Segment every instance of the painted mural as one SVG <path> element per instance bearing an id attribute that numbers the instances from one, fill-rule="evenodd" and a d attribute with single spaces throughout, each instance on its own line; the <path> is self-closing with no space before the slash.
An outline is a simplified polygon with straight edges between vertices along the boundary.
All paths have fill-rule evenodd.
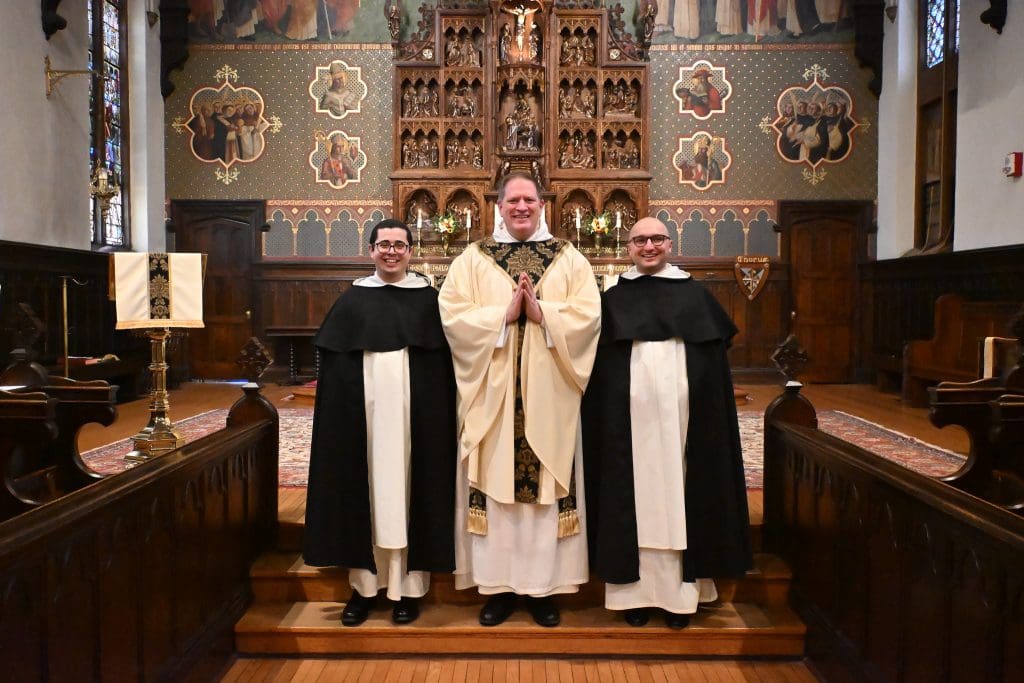
<path id="1" fill-rule="evenodd" d="M 315 112 L 325 113 L 335 119 L 342 119 L 351 114 L 360 113 L 361 104 L 368 94 L 367 84 L 363 81 L 360 67 L 352 67 L 342 60 L 338 59 L 325 66 L 316 68 L 316 76 L 309 86 L 308 91 L 315 104 Z"/>
<path id="2" fill-rule="evenodd" d="M 569 134 L 551 148 L 553 166 L 568 169 L 587 168 L 591 159 L 623 168 L 650 167 L 650 211 L 668 225 L 679 256 L 777 256 L 779 242 L 774 227 L 780 200 L 871 199 L 877 192 L 877 136 L 871 124 L 878 107 L 851 49 L 847 16 L 826 0 L 621 0 L 626 28 L 637 35 L 643 8 L 653 8 L 650 97 L 638 102 L 628 88 L 604 92 L 586 81 L 560 83 L 552 94 L 563 118 L 585 121 L 603 112 L 646 110 L 657 124 L 645 146 L 610 128 L 597 137 Z M 386 11 L 394 2 L 332 1 L 190 0 L 193 43 L 184 69 L 171 75 L 178 87 L 167 100 L 167 196 L 172 199 L 265 199 L 271 230 L 264 235 L 264 257 L 365 256 L 362 234 L 391 213 L 391 180 L 393 150 L 393 107 L 400 106 L 417 118 L 445 115 L 473 117 L 486 104 L 464 83 L 436 102 L 414 88 L 394 95 L 391 38 Z M 412 157 L 432 163 L 435 143 L 446 164 L 482 166 L 494 150 L 468 134 L 418 145 Z M 396 26 L 407 34 L 420 19 L 420 0 L 402 0 Z M 567 52 L 566 60 L 590 59 L 582 42 L 579 53 Z M 228 145 L 228 128 L 234 128 L 235 147 Z M 506 143 L 504 124 L 494 143 Z M 225 63 L 236 76 L 224 78 Z M 213 115 L 219 101 L 221 122 Z"/>
<path id="3" fill-rule="evenodd" d="M 247 164 L 255 162 L 262 156 L 266 147 L 266 133 L 279 131 L 282 123 L 275 115 L 267 119 L 263 95 L 254 88 L 246 86 L 236 87 L 231 81 L 238 81 L 238 72 L 229 65 L 225 65 L 215 73 L 220 84 L 199 87 L 194 91 L 188 105 L 189 116 L 176 118 L 173 125 L 179 134 L 189 132 L 188 149 L 198 161 L 219 165 L 214 173 L 219 181 L 229 184 L 238 177 L 238 168 L 231 168 L 236 164 Z"/>
<path id="4" fill-rule="evenodd" d="M 316 183 L 326 183 L 337 190 L 351 183 L 359 183 L 362 169 L 367 166 L 367 157 L 360 147 L 360 138 L 350 137 L 343 131 L 335 130 L 329 133 L 317 132 L 316 137 L 317 145 L 309 157 L 309 164 L 316 172 Z"/>
<path id="5" fill-rule="evenodd" d="M 724 183 L 727 171 L 732 163 L 732 156 L 727 152 L 725 138 L 715 137 L 710 133 L 702 130 L 689 137 L 679 137 L 679 149 L 672 162 L 678 174 L 680 184 L 687 184 L 697 190 L 706 190 L 714 185 Z"/>
<path id="6" fill-rule="evenodd" d="M 848 91 L 836 85 L 821 84 L 819 78 L 828 78 L 827 71 L 816 64 L 804 72 L 804 78 L 812 81 L 806 86 L 795 85 L 782 91 L 776 100 L 775 115 L 769 127 L 764 125 L 770 116 L 762 120 L 762 130 L 776 136 L 776 149 L 780 157 L 789 163 L 804 164 L 810 167 L 809 174 L 814 178 L 824 177 L 817 167 L 822 163 L 837 164 L 850 157 L 854 146 L 852 134 L 860 125 L 853 115 L 854 106 L 853 99 Z"/>
<path id="7" fill-rule="evenodd" d="M 724 67 L 716 67 L 706 60 L 699 60 L 689 67 L 679 67 L 679 80 L 673 85 L 673 96 L 679 101 L 679 113 L 688 114 L 699 120 L 706 120 L 714 114 L 726 112 L 726 101 L 732 96 L 732 84 L 727 80 Z"/>

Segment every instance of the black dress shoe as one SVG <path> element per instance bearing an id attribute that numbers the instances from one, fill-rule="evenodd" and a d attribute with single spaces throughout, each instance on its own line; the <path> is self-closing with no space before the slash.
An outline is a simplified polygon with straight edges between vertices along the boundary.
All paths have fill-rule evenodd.
<path id="1" fill-rule="evenodd" d="M 394 606 L 392 612 L 392 621 L 396 624 L 406 624 L 414 622 L 418 617 L 420 612 L 417 598 L 409 597 L 402 597 Z"/>
<path id="2" fill-rule="evenodd" d="M 674 629 L 682 629 L 688 627 L 690 620 L 690 614 L 681 614 L 665 611 L 665 622 L 668 627 Z"/>
<path id="3" fill-rule="evenodd" d="M 557 626 L 560 622 L 560 614 L 551 597 L 527 597 L 527 607 L 535 622 L 540 626 L 549 627 Z"/>
<path id="4" fill-rule="evenodd" d="M 363 623 L 368 617 L 370 610 L 375 606 L 376 596 L 370 597 L 365 597 L 354 591 L 342 612 L 341 620 L 344 626 L 356 626 Z"/>
<path id="5" fill-rule="evenodd" d="M 490 596 L 481 611 L 479 617 L 480 624 L 484 626 L 495 626 L 502 623 L 514 612 L 517 596 L 513 593 L 501 593 Z"/>
<path id="6" fill-rule="evenodd" d="M 645 607 L 628 609 L 624 613 L 624 619 L 630 626 L 637 627 L 641 627 L 648 623 L 649 617 L 649 610 Z"/>

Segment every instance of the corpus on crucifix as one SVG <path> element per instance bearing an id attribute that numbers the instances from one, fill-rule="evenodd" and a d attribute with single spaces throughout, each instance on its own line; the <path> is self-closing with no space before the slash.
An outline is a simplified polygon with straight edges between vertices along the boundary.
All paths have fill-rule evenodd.
<path id="1" fill-rule="evenodd" d="M 533 23 L 532 15 L 541 9 L 540 3 L 536 0 L 518 0 L 512 1 L 508 0 L 501 5 L 501 11 L 514 15 L 516 18 L 515 39 L 519 54 L 522 55 L 524 48 L 524 40 L 527 33 L 526 23 L 527 17 L 530 17 L 530 23 Z"/>

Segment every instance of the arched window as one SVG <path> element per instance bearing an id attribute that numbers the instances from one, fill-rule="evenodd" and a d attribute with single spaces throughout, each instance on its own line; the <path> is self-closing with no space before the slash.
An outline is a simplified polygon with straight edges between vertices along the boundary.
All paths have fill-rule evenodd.
<path id="1" fill-rule="evenodd" d="M 953 204 L 954 198 L 957 94 L 960 0 L 921 0 L 919 19 L 918 129 L 917 180 L 918 193 L 915 244 L 921 251 L 943 251 L 951 249 L 953 244 Z"/>
<path id="2" fill-rule="evenodd" d="M 94 199 L 91 206 L 91 241 L 94 247 L 110 247 L 125 249 L 129 247 L 128 214 L 126 203 L 128 175 L 127 170 L 127 111 L 121 108 L 126 99 L 126 51 L 123 39 L 126 34 L 124 0 L 87 0 L 88 21 L 91 39 L 88 58 L 90 68 L 99 74 L 91 80 L 90 99 L 92 133 L 90 149 L 90 174 L 101 164 L 109 171 L 120 187 L 120 192 L 111 198 L 108 211 L 102 211 L 98 200 Z"/>

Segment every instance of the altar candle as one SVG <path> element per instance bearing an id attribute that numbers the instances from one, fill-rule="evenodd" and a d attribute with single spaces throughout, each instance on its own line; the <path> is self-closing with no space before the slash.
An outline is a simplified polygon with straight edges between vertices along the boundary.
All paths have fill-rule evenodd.
<path id="1" fill-rule="evenodd" d="M 581 212 L 580 207 L 576 207 L 575 212 L 575 227 L 578 232 L 581 228 Z"/>
<path id="2" fill-rule="evenodd" d="M 466 223 L 466 227 L 467 231 L 471 230 L 472 226 L 472 221 L 471 210 L 468 208 L 465 209 Z"/>
<path id="3" fill-rule="evenodd" d="M 616 226 L 615 224 L 616 229 L 621 229 L 622 225 L 621 218 L 621 211 L 617 209 L 616 214 Z"/>
<path id="4" fill-rule="evenodd" d="M 422 208 L 418 209 L 417 222 L 417 230 L 421 230 L 422 228 Z"/>

